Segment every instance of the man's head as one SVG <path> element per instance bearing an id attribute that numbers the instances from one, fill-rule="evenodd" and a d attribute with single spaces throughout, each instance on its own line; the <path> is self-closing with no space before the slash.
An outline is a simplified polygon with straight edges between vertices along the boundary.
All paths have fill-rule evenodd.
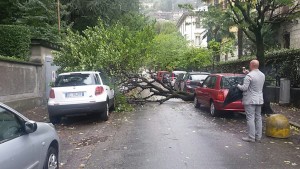
<path id="1" fill-rule="evenodd" d="M 252 60 L 250 63 L 250 67 L 249 65 L 250 69 L 250 70 L 254 70 L 259 68 L 259 61 L 257 60 Z"/>

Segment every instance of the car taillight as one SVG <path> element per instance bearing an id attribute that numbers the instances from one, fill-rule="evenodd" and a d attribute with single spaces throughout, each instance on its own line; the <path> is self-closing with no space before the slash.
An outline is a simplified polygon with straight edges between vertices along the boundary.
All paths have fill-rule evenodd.
<path id="1" fill-rule="evenodd" d="M 53 89 L 50 90 L 49 98 L 50 98 L 54 99 L 55 97 L 55 93 Z"/>
<path id="2" fill-rule="evenodd" d="M 223 91 L 219 91 L 217 95 L 217 100 L 222 101 L 224 101 L 225 100 L 224 93 Z"/>
<path id="3" fill-rule="evenodd" d="M 190 80 L 187 80 L 186 83 L 188 86 L 190 84 Z"/>
<path id="4" fill-rule="evenodd" d="M 102 86 L 97 86 L 95 90 L 95 93 L 96 97 L 97 95 L 101 95 L 103 93 L 104 89 Z"/>

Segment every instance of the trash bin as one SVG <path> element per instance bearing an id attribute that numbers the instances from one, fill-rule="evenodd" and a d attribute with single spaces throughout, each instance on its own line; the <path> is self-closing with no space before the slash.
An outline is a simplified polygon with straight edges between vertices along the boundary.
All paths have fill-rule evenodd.
<path id="1" fill-rule="evenodd" d="M 280 91 L 279 104 L 289 104 L 290 102 L 290 80 L 289 80 L 286 78 L 281 78 L 280 81 Z"/>

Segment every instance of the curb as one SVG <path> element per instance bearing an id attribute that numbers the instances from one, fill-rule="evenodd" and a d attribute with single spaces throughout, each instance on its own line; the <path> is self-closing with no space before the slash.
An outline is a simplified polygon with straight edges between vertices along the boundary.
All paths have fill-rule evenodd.
<path id="1" fill-rule="evenodd" d="M 291 126 L 293 126 L 297 128 L 300 128 L 300 124 L 293 122 L 289 121 L 291 122 L 289 122 Z"/>

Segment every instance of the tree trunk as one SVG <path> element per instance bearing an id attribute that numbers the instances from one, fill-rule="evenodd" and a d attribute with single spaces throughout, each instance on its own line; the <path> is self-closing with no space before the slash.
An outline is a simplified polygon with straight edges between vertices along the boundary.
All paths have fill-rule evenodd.
<path id="1" fill-rule="evenodd" d="M 264 41 L 262 36 L 261 31 L 257 31 L 255 35 L 256 37 L 256 50 L 257 48 L 256 55 L 257 59 L 260 63 L 260 70 L 264 73 L 266 73 L 265 66 L 265 56 L 264 45 Z M 266 82 L 264 85 L 263 91 L 263 95 L 264 103 L 262 107 L 262 113 L 265 114 L 272 114 L 273 112 L 273 111 L 270 104 L 270 100 L 267 94 L 266 87 Z"/>
<path id="2" fill-rule="evenodd" d="M 263 38 L 261 32 L 262 31 L 258 31 L 258 33 L 257 31 L 255 35 L 256 37 L 256 55 L 257 59 L 260 63 L 260 69 L 264 74 L 265 72 L 265 58 L 264 43 Z"/>
<path id="3" fill-rule="evenodd" d="M 238 31 L 238 57 L 240 60 L 243 54 L 243 33 L 242 29 L 239 28 Z"/>

